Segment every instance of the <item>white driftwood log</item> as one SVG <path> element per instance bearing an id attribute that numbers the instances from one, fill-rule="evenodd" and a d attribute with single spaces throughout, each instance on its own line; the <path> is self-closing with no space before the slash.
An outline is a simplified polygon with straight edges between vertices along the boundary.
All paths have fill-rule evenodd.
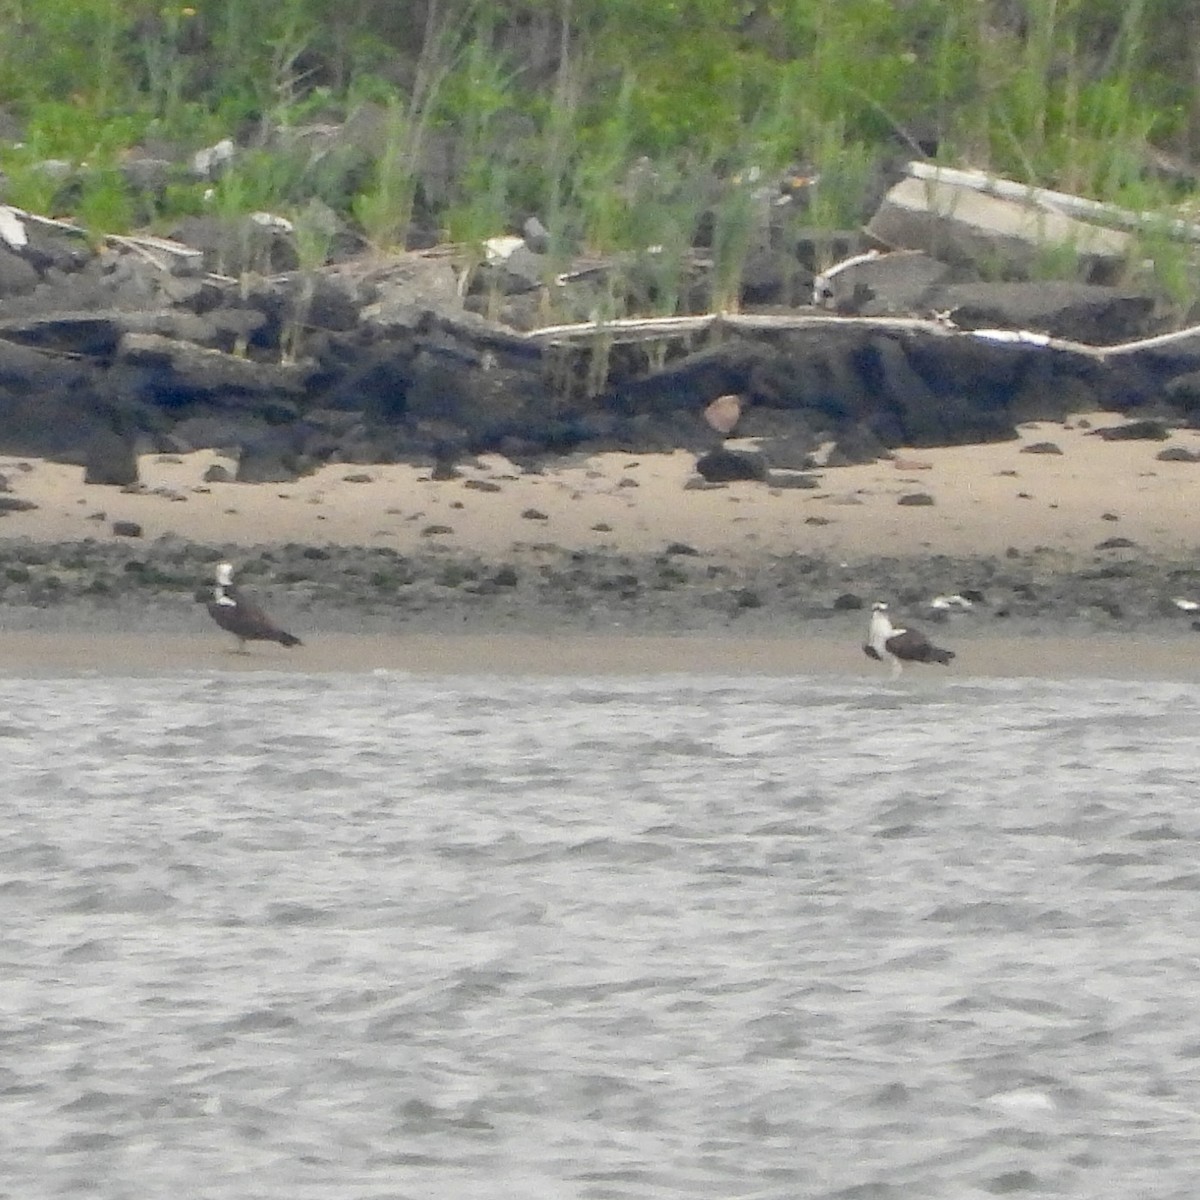
<path id="1" fill-rule="evenodd" d="M 1028 203 L 1079 219 L 1128 230 L 1150 229 L 1163 232 L 1179 240 L 1200 241 L 1200 225 L 1177 219 L 1166 219 L 1160 214 L 1149 212 L 1136 212 L 1082 197 L 995 177 L 981 171 L 967 171 L 915 161 L 906 164 L 906 173 L 912 178 L 957 186 L 1011 201 Z"/>

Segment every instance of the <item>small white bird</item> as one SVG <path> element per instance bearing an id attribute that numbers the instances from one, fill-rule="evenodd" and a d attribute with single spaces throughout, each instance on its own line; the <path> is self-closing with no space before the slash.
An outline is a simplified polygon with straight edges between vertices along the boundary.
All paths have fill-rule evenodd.
<path id="1" fill-rule="evenodd" d="M 929 607 L 936 610 L 944 610 L 957 609 L 965 610 L 973 608 L 973 602 L 960 594 L 938 595 L 929 601 Z"/>
<path id="2" fill-rule="evenodd" d="M 1195 612 L 1200 610 L 1200 602 L 1184 598 L 1178 597 L 1171 600 L 1175 607 L 1184 612 Z"/>

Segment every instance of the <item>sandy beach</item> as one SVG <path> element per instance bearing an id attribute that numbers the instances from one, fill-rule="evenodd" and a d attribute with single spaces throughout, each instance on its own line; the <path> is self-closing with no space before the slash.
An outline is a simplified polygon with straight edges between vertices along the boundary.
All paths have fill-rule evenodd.
<path id="1" fill-rule="evenodd" d="M 573 457 L 539 472 L 524 471 L 501 457 L 485 456 L 462 466 L 459 478 L 435 482 L 427 469 L 407 465 L 331 466 L 288 484 L 204 483 L 209 466 L 234 464 L 210 451 L 179 457 L 146 454 L 140 461 L 141 491 L 83 485 L 80 467 L 0 457 L 13 494 L 38 508 L 4 516 L 0 537 L 62 542 L 85 538 L 112 539 L 113 521 L 136 521 L 147 540 L 171 534 L 201 544 L 248 547 L 269 543 L 387 546 L 402 553 L 437 546 L 496 558 L 536 543 L 650 553 L 676 540 L 703 551 L 733 555 L 823 553 L 850 559 L 889 554 L 993 555 L 1044 547 L 1082 554 L 1114 535 L 1129 538 L 1145 553 L 1183 555 L 1200 544 L 1195 515 L 1200 464 L 1159 460 L 1156 456 L 1170 446 L 1200 453 L 1200 430 L 1177 430 L 1168 441 L 1105 441 L 1095 431 L 1124 422 L 1118 414 L 1098 413 L 1063 424 L 1033 423 L 1021 427 L 1018 442 L 897 451 L 894 460 L 821 470 L 816 489 L 778 488 L 751 482 L 697 487 L 692 453 Z M 1062 454 L 1024 452 L 1045 441 L 1057 444 Z M 900 504 L 902 497 L 926 493 L 933 504 Z"/>
<path id="2" fill-rule="evenodd" d="M 1200 453 L 1200 431 L 1176 430 L 1167 441 L 1104 440 L 1095 431 L 1125 418 L 1100 412 L 1059 424 L 1023 425 L 1017 442 L 897 451 L 893 460 L 816 470 L 817 488 L 701 484 L 691 454 L 577 456 L 531 471 L 491 455 L 462 464 L 457 478 L 436 481 L 421 467 L 332 465 L 294 483 L 249 485 L 205 480 L 212 465 L 234 466 L 213 452 L 141 458 L 139 490 L 83 485 L 81 468 L 9 456 L 0 460 L 9 498 L 37 506 L 0 519 L 0 670 L 19 673 L 107 670 L 403 670 L 445 672 L 879 672 L 858 650 L 865 613 L 834 603 L 842 593 L 909 603 L 934 585 L 952 590 L 987 580 L 988 600 L 936 630 L 940 640 L 970 647 L 944 676 L 1089 674 L 1189 679 L 1200 675 L 1200 640 L 1174 599 L 1200 596 L 1195 516 L 1200 464 L 1159 458 L 1169 446 Z M 218 557 L 254 564 L 273 610 L 295 623 L 306 644 L 291 652 L 270 644 L 238 656 L 200 607 Z M 157 592 L 120 590 L 169 559 Z M 342 567 L 337 554 L 362 553 L 388 571 Z M 523 588 L 503 588 L 488 574 L 504 567 L 523 580 Z M 420 564 L 415 581 L 394 568 L 409 558 Z M 337 575 L 344 570 L 360 591 L 339 593 Z M 118 522 L 136 522 L 141 537 L 119 536 Z M 1049 442 L 1060 452 L 1028 451 Z M 1075 581 L 1059 595 L 1056 580 Z"/>

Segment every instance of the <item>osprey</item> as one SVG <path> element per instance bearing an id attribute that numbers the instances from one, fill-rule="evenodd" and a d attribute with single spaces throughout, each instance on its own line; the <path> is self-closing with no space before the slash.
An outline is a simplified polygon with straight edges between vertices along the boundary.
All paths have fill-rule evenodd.
<path id="1" fill-rule="evenodd" d="M 903 661 L 948 664 L 955 656 L 954 652 L 934 646 L 919 630 L 894 627 L 887 614 L 888 606 L 883 602 L 876 602 L 872 607 L 872 613 L 868 633 L 868 639 L 863 648 L 868 656 L 879 661 L 890 661 L 892 677 L 897 677 L 901 673 Z"/>
<path id="2" fill-rule="evenodd" d="M 238 652 L 246 653 L 246 642 L 259 640 L 277 642 L 286 647 L 302 644 L 300 639 L 278 627 L 254 601 L 240 594 L 232 580 L 233 565 L 224 561 L 216 567 L 216 584 L 213 591 L 213 599 L 206 606 L 214 621 L 223 629 L 233 634 L 238 640 Z"/>

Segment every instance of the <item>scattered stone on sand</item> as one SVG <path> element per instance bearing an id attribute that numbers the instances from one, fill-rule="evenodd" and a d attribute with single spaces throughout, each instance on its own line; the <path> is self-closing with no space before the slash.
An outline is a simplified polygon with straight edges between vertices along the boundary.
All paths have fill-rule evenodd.
<path id="1" fill-rule="evenodd" d="M 343 476 L 343 482 L 359 484 L 366 484 L 374 481 L 374 477 L 369 472 L 356 472 Z"/>
<path id="2" fill-rule="evenodd" d="M 1136 543 L 1132 540 L 1126 537 L 1117 536 L 1103 540 L 1095 546 L 1096 550 L 1129 549 L 1136 548 Z"/>
<path id="3" fill-rule="evenodd" d="M 1043 441 L 1041 442 L 1031 443 L 1021 448 L 1020 453 L 1030 454 L 1051 455 L 1062 455 L 1064 452 L 1058 444 L 1050 441 Z"/>
<path id="4" fill-rule="evenodd" d="M 933 496 L 927 493 L 908 493 L 898 497 L 897 504 L 901 506 L 931 506 L 935 504 L 935 500 Z"/>
<path id="5" fill-rule="evenodd" d="M 501 491 L 500 485 L 489 480 L 473 479 L 466 479 L 463 484 L 464 488 L 481 492 L 490 493 L 497 493 Z"/>
<path id="6" fill-rule="evenodd" d="M 224 465 L 217 463 L 212 463 L 205 471 L 202 476 L 203 483 L 232 483 L 234 479 L 233 473 Z"/>
<path id="7" fill-rule="evenodd" d="M 1163 422 L 1149 419 L 1129 422 L 1118 425 L 1094 430 L 1093 434 L 1107 441 L 1128 440 L 1167 440 L 1171 433 Z"/>
<path id="8" fill-rule="evenodd" d="M 864 600 L 858 595 L 854 593 L 842 593 L 837 596 L 832 603 L 832 608 L 836 611 L 854 611 L 861 610 L 865 604 Z"/>
<path id="9" fill-rule="evenodd" d="M 22 498 L 5 495 L 0 495 L 0 514 L 5 514 L 13 512 L 20 512 L 36 510 L 38 506 L 35 502 Z"/>
<path id="10" fill-rule="evenodd" d="M 549 518 L 547 514 L 535 508 L 527 508 L 520 513 L 521 517 L 527 520 L 548 521 Z"/>
<path id="11" fill-rule="evenodd" d="M 132 441 L 111 431 L 102 431 L 94 436 L 88 445 L 85 462 L 84 484 L 126 486 L 138 483 L 138 462 Z"/>
<path id="12" fill-rule="evenodd" d="M 768 465 L 765 456 L 757 452 L 728 450 L 723 448 L 701 456 L 695 464 L 697 473 L 707 482 L 765 481 L 768 474 Z"/>
<path id="13" fill-rule="evenodd" d="M 451 534 L 454 532 L 453 528 L 447 525 L 441 524 L 432 524 L 425 527 L 421 530 L 421 536 L 426 537 Z"/>
<path id="14" fill-rule="evenodd" d="M 1200 453 L 1188 449 L 1180 446 L 1174 446 L 1163 449 L 1155 457 L 1157 461 L 1195 463 L 1200 462 Z"/>
<path id="15" fill-rule="evenodd" d="M 1119 516 L 1117 514 L 1110 512 L 1104 512 L 1099 519 L 1110 522 L 1116 522 L 1120 520 Z"/>
<path id="16" fill-rule="evenodd" d="M 821 481 L 818 476 L 804 473 L 772 470 L 768 474 L 766 481 L 771 488 L 780 489 L 811 490 L 820 489 Z"/>
<path id="17" fill-rule="evenodd" d="M 125 520 L 115 520 L 111 526 L 113 535 L 118 537 L 139 538 L 143 537 L 143 527 L 137 522 Z"/>

